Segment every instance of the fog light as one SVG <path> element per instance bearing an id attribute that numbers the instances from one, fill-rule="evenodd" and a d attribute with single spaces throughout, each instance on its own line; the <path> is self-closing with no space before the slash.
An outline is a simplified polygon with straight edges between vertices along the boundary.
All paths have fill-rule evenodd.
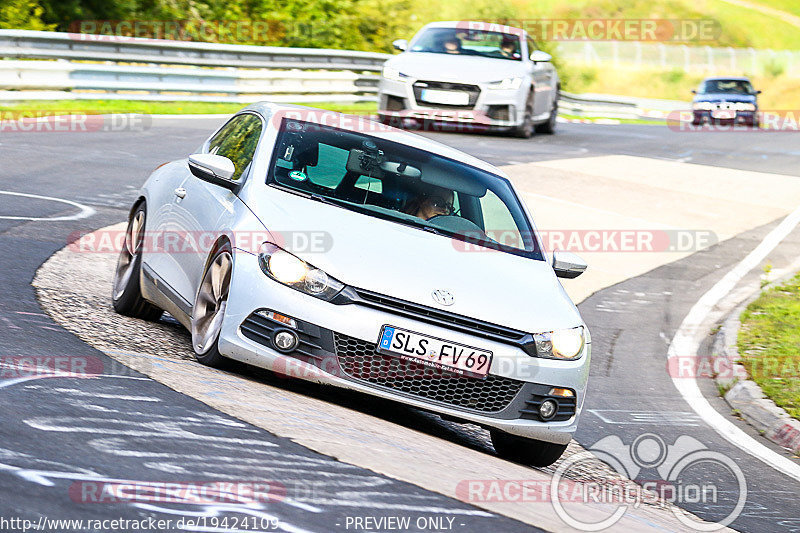
<path id="1" fill-rule="evenodd" d="M 542 420 L 548 420 L 552 419 L 555 415 L 557 411 L 558 405 L 556 401 L 551 399 L 547 399 L 541 404 L 539 408 L 539 414 Z"/>
<path id="2" fill-rule="evenodd" d="M 273 338 L 273 345 L 279 350 L 285 352 L 289 352 L 293 350 L 297 347 L 299 340 L 296 334 L 287 330 L 283 330 L 276 332 Z"/>

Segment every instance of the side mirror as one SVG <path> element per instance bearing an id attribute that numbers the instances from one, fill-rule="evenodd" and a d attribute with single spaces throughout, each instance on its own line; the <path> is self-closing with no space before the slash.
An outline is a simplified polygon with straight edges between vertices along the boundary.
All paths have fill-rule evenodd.
<path id="1" fill-rule="evenodd" d="M 238 187 L 238 183 L 231 179 L 235 171 L 235 165 L 231 160 L 225 157 L 213 154 L 193 154 L 189 156 L 188 166 L 193 175 L 203 180 L 226 188 L 232 190 Z"/>
<path id="2" fill-rule="evenodd" d="M 392 42 L 394 48 L 400 51 L 406 51 L 408 47 L 408 41 L 405 39 L 398 39 Z"/>
<path id="3" fill-rule="evenodd" d="M 756 90 L 754 94 L 756 94 L 757 95 L 762 93 L 762 90 Z"/>
<path id="4" fill-rule="evenodd" d="M 691 89 L 691 93 L 693 94 L 697 94 L 697 91 L 693 89 L 692 91 Z"/>
<path id="5" fill-rule="evenodd" d="M 579 256 L 571 252 L 565 251 L 553 251 L 552 265 L 557 277 L 570 279 L 575 278 L 582 274 L 588 267 L 587 263 Z"/>
<path id="6" fill-rule="evenodd" d="M 552 55 L 540 50 L 536 50 L 530 54 L 530 60 L 534 62 L 552 62 Z"/>

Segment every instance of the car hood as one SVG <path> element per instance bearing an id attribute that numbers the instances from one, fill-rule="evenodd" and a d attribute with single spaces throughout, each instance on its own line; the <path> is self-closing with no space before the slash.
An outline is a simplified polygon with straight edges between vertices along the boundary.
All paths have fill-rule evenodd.
<path id="1" fill-rule="evenodd" d="M 525 75 L 526 71 L 524 63 L 520 61 L 507 60 L 464 55 L 454 55 L 419 52 L 406 52 L 389 59 L 385 64 L 414 79 L 450 81 L 463 83 L 474 82 L 494 82 L 510 77 L 521 77 Z"/>
<path id="2" fill-rule="evenodd" d="M 725 93 L 708 93 L 706 94 L 698 95 L 692 100 L 695 102 L 719 102 L 721 101 L 743 103 L 756 103 L 756 95 L 748 95 Z"/>
<path id="3" fill-rule="evenodd" d="M 517 256 L 508 253 L 473 247 L 478 251 L 465 251 L 459 241 L 393 222 L 361 214 L 268 187 L 264 194 L 247 203 L 284 248 L 348 285 L 528 332 L 574 327 L 582 323 L 579 313 L 559 282 L 550 266 L 544 261 Z M 439 289 L 448 290 L 454 297 L 454 304 L 445 308 L 434 302 L 432 292 Z M 325 245 L 321 248 L 311 249 L 303 245 L 304 237 L 291 239 L 292 235 L 310 237 Z"/>

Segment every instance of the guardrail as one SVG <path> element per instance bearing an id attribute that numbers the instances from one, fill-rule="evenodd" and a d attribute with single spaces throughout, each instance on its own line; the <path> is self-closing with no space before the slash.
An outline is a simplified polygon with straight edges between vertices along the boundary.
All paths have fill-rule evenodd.
<path id="1" fill-rule="evenodd" d="M 380 68 L 391 55 L 358 51 L 250 46 L 20 30 L 0 30 L 0 67 L 0 100 L 111 99 L 162 101 L 202 101 L 247 103 L 259 100 L 302 102 L 327 101 L 351 102 L 375 100 Z M 600 95 L 576 95 L 562 92 L 561 109 L 574 115 L 615 118 L 661 117 L 670 111 L 689 106 L 680 102 L 638 99 Z"/>
<path id="2" fill-rule="evenodd" d="M 662 119 L 668 116 L 671 112 L 690 110 L 691 103 L 673 100 L 651 99 L 599 94 L 574 94 L 562 91 L 560 97 L 559 109 L 563 112 L 580 117 L 597 117 L 619 119 L 638 119 L 645 118 Z"/>
<path id="3" fill-rule="evenodd" d="M 379 70 L 389 54 L 341 50 L 270 47 L 191 42 L 20 30 L 0 30 L 0 57 L 8 58 L 0 63 L 0 100 L 55 99 L 108 99 L 248 102 L 260 100 L 307 102 L 331 100 L 342 101 L 375 100 Z M 43 61 L 29 61 L 20 59 L 39 59 Z"/>

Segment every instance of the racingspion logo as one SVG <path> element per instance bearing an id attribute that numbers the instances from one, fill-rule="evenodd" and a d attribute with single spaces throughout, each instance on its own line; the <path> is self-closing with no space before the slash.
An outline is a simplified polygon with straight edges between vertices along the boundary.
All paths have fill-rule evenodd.
<path id="1" fill-rule="evenodd" d="M 627 444 L 618 436 L 614 435 L 603 438 L 590 447 L 589 451 L 576 454 L 565 459 L 556 469 L 550 488 L 550 500 L 559 517 L 569 526 L 582 531 L 599 531 L 613 526 L 624 516 L 630 506 L 637 507 L 641 504 L 660 500 L 676 504 L 671 509 L 676 518 L 689 528 L 699 531 L 715 531 L 730 524 L 741 514 L 747 498 L 747 487 L 744 474 L 735 461 L 726 455 L 712 450 L 693 437 L 686 435 L 679 436 L 672 444 L 667 444 L 663 438 L 653 433 L 643 433 Z M 600 459 L 622 475 L 639 484 L 621 489 L 620 485 L 588 481 L 576 483 L 589 462 Z M 607 517 L 591 522 L 586 522 L 570 514 L 564 503 L 578 501 L 585 503 L 599 502 L 617 505 Z M 693 504 L 714 506 L 721 518 L 715 521 L 699 522 L 680 507 Z"/>

